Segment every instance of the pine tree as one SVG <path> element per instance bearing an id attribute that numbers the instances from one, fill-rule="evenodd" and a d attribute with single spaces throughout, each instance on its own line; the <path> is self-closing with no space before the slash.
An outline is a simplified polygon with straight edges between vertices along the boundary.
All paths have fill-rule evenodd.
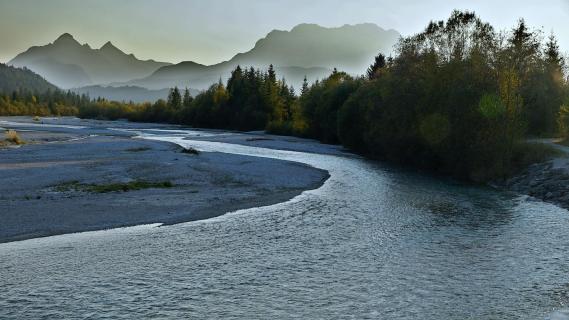
<path id="1" fill-rule="evenodd" d="M 384 55 L 380 53 L 375 57 L 375 61 L 374 62 L 367 70 L 367 76 L 369 80 L 375 79 L 378 77 L 382 69 L 385 68 L 386 64 L 386 59 Z"/>
<path id="2" fill-rule="evenodd" d="M 301 90 L 301 96 L 303 96 L 308 92 L 309 86 L 306 75 L 303 80 L 303 82 Z"/>
<path id="3" fill-rule="evenodd" d="M 545 58 L 547 63 L 549 67 L 552 67 L 560 71 L 564 68 L 564 60 L 560 53 L 558 43 L 556 37 L 552 34 L 549 38 L 546 44 L 545 53 Z"/>
<path id="4" fill-rule="evenodd" d="M 268 75 L 268 80 L 271 85 L 276 85 L 276 73 L 274 69 L 274 65 L 273 67 L 272 63 L 269 67 L 267 75 Z"/>
<path id="5" fill-rule="evenodd" d="M 183 105 L 185 107 L 190 107 L 193 100 L 193 98 L 191 94 L 189 89 L 186 86 L 185 92 L 184 90 Z"/>
<path id="6" fill-rule="evenodd" d="M 182 105 L 182 98 L 179 90 L 177 87 L 173 87 L 175 88 L 171 89 L 168 98 L 168 103 L 167 101 L 168 106 L 169 106 L 175 109 L 179 109 Z"/>

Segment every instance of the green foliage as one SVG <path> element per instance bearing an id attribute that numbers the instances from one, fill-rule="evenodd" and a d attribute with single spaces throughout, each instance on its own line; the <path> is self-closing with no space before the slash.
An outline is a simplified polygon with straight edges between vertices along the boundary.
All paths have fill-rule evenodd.
<path id="1" fill-rule="evenodd" d="M 321 82 L 317 82 L 311 86 L 309 90 L 300 98 L 300 111 L 306 123 L 306 130 L 301 134 L 315 138 L 327 143 L 335 143 L 339 142 L 338 133 L 338 113 L 341 107 L 346 101 L 365 81 L 360 78 L 355 79 L 346 73 L 335 71 L 331 76 Z"/>
<path id="2" fill-rule="evenodd" d="M 191 94 L 189 89 L 187 87 L 184 92 L 183 100 L 182 103 L 184 107 L 190 107 L 193 100 L 193 98 Z"/>
<path id="3" fill-rule="evenodd" d="M 382 75 L 381 74 L 387 64 L 386 58 L 383 54 L 379 53 L 375 58 L 374 62 L 367 70 L 366 74 L 368 79 L 372 80 L 377 78 Z"/>
<path id="4" fill-rule="evenodd" d="M 546 157 L 548 153 L 541 150 L 532 156 L 526 153 L 536 151 L 536 146 L 528 147 L 520 143 L 529 127 L 531 134 L 551 134 L 555 129 L 555 119 L 568 86 L 562 76 L 563 65 L 554 38 L 550 38 L 545 50 L 541 49 L 536 32 L 529 31 L 522 20 L 512 32 L 505 46 L 489 24 L 483 22 L 472 13 L 455 11 L 447 21 L 432 22 L 422 33 L 400 40 L 397 56 L 385 63 L 380 55 L 369 69 L 367 80 L 353 86 L 346 99 L 342 99 L 351 80 L 347 79 L 339 83 L 334 81 L 335 74 L 305 90 L 300 98 L 301 110 L 308 126 L 305 131 L 306 135 L 327 142 L 334 141 L 335 132 L 341 143 L 357 152 L 426 168 L 465 179 L 480 181 L 507 176 L 521 166 Z M 563 109 L 559 121 L 569 129 L 569 109 Z M 336 115 L 338 127 L 331 125 Z"/>
<path id="5" fill-rule="evenodd" d="M 419 131 L 422 137 L 430 146 L 434 146 L 439 145 L 448 137 L 451 131 L 449 121 L 447 117 L 439 113 L 435 113 L 428 116 L 421 120 L 419 127 Z"/>
<path id="6" fill-rule="evenodd" d="M 497 95 L 493 94 L 484 94 L 481 99 L 479 105 L 479 109 L 482 115 L 488 119 L 497 119 L 505 114 L 506 110 L 501 100 Z"/>
<path id="7" fill-rule="evenodd" d="M 22 115 L 45 116 L 76 116 L 79 112 L 79 108 L 89 104 L 89 97 L 85 95 L 78 95 L 69 91 L 65 92 L 58 89 L 52 91 L 49 89 L 45 92 L 36 92 L 20 89 L 21 90 L 11 92 L 11 94 L 0 91 L 0 116 L 18 116 Z"/>
<path id="8" fill-rule="evenodd" d="M 168 103 L 168 106 L 176 110 L 181 108 L 182 106 L 182 97 L 180 92 L 178 88 L 176 87 L 172 89 L 171 89 L 169 93 L 168 100 L 167 105 Z"/>
<path id="9" fill-rule="evenodd" d="M 41 77 L 30 70 L 25 68 L 22 69 L 10 66 L 0 63 L 0 92 L 10 93 L 13 92 L 18 92 L 22 90 L 43 93 L 49 90 L 56 90 L 56 87 Z"/>
<path id="10" fill-rule="evenodd" d="M 181 110 L 181 119 L 183 123 L 199 127 L 244 130 L 263 130 L 268 128 L 281 129 L 283 124 L 292 121 L 294 105 L 296 99 L 293 89 L 287 85 L 284 80 L 278 80 L 272 66 L 265 72 L 251 68 L 244 70 L 238 65 L 232 72 L 226 86 L 221 81 L 195 97 L 190 104 Z"/>

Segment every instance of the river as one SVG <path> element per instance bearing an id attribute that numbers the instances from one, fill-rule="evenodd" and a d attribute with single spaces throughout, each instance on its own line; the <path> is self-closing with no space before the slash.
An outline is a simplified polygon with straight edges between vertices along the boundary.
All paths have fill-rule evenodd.
<path id="1" fill-rule="evenodd" d="M 192 132 L 156 132 L 142 134 L 144 138 L 174 142 L 207 151 L 242 154 L 296 161 L 327 170 L 331 176 L 320 189 L 305 192 L 287 203 L 235 212 L 213 219 L 170 226 L 146 226 L 66 235 L 0 244 L 0 318 L 21 319 L 138 319 L 142 318 L 247 319 L 566 319 L 564 310 L 569 300 L 569 213 L 558 207 L 482 186 L 473 186 L 404 170 L 391 166 L 354 157 L 275 150 L 216 142 L 185 140 Z"/>

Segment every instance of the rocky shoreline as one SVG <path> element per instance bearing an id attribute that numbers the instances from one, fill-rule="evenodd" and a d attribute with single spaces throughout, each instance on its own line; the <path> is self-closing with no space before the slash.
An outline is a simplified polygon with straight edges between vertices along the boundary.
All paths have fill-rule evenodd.
<path id="1" fill-rule="evenodd" d="M 527 168 L 522 174 L 510 179 L 501 185 L 510 190 L 527 195 L 533 198 L 557 205 L 565 209 L 569 209 L 569 159 L 565 158 L 556 158 L 556 159 L 543 163 L 534 164 Z"/>

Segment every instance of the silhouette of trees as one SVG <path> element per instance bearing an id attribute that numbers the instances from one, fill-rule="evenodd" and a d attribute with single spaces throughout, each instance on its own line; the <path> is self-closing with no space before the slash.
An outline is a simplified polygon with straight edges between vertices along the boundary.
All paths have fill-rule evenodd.
<path id="1" fill-rule="evenodd" d="M 190 107 L 193 100 L 193 98 L 191 94 L 189 89 L 187 87 L 184 92 L 183 98 L 183 102 L 182 103 L 184 107 Z"/>
<path id="2" fill-rule="evenodd" d="M 180 109 L 182 105 L 182 98 L 179 89 L 176 87 L 172 88 L 174 89 L 170 89 L 170 92 L 169 92 L 167 104 L 171 107 L 175 109 Z"/>
<path id="3" fill-rule="evenodd" d="M 368 79 L 372 80 L 377 78 L 382 70 L 386 67 L 386 63 L 387 63 L 386 59 L 384 55 L 380 53 L 376 56 L 373 64 L 368 68 L 366 73 Z"/>

